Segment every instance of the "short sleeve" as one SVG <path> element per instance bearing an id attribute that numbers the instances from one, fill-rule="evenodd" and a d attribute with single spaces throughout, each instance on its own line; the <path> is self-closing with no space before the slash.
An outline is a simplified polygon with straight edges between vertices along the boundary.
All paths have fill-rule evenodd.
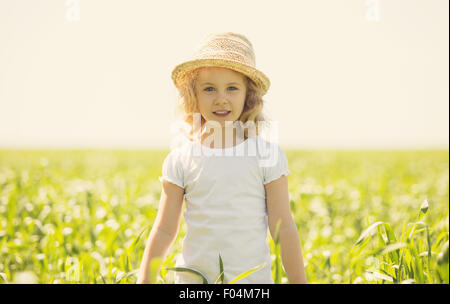
<path id="1" fill-rule="evenodd" d="M 177 185 L 180 187 L 184 188 L 184 179 L 183 168 L 179 158 L 179 151 L 176 149 L 170 152 L 166 157 L 163 163 L 162 168 L 162 176 L 158 177 L 161 182 L 165 180 Z"/>
<path id="2" fill-rule="evenodd" d="M 288 176 L 291 173 L 288 167 L 288 161 L 285 153 L 281 147 L 276 144 L 273 150 L 275 152 L 271 156 L 271 161 L 266 163 L 266 165 L 262 167 L 264 176 L 264 185 L 273 181 L 284 175 Z"/>

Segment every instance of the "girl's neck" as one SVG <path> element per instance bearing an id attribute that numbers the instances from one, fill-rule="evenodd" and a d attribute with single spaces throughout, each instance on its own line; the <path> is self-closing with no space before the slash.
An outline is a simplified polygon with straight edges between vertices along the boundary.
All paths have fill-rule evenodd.
<path id="1" fill-rule="evenodd" d="M 227 128 L 223 127 L 220 129 L 214 129 L 216 128 L 211 129 L 209 133 L 203 133 L 201 137 L 201 144 L 207 147 L 212 148 L 220 148 L 224 149 L 225 148 L 232 147 L 241 143 L 245 140 L 244 136 L 238 132 L 237 132 L 236 128 L 231 127 Z"/>

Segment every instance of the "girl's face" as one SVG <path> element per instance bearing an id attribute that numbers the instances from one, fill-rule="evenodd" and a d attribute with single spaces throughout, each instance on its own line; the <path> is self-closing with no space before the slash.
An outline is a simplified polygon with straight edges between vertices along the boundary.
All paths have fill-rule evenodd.
<path id="1" fill-rule="evenodd" d="M 225 121 L 236 121 L 240 116 L 244 107 L 247 89 L 244 75 L 230 69 L 218 67 L 208 67 L 200 69 L 195 88 L 199 109 L 203 118 L 207 121 L 213 120 L 219 122 L 221 126 L 225 126 Z M 225 112 L 225 114 L 220 113 Z"/>

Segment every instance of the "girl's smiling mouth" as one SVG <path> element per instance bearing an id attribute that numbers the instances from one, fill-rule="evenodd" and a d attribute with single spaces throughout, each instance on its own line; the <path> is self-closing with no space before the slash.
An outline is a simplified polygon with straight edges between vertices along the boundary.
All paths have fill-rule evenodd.
<path id="1" fill-rule="evenodd" d="M 224 117 L 230 114 L 232 112 L 230 111 L 216 111 L 218 112 L 213 112 L 214 115 L 215 113 L 215 115 L 220 117 Z"/>

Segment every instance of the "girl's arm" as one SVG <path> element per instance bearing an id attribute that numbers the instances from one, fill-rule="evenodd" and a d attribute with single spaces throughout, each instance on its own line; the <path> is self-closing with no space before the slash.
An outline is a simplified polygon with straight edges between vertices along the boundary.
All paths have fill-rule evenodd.
<path id="1" fill-rule="evenodd" d="M 149 269 L 151 260 L 156 257 L 160 257 L 164 260 L 168 250 L 175 240 L 178 230 L 183 201 L 184 189 L 163 179 L 161 196 L 157 215 L 148 239 L 141 263 L 139 275 L 137 280 L 137 284 L 154 283 L 156 282 L 149 282 Z"/>
<path id="2" fill-rule="evenodd" d="M 275 241 L 276 235 L 276 226 L 278 221 L 281 221 L 278 234 L 281 247 L 281 253 L 283 265 L 289 280 L 291 284 L 307 284 L 298 231 L 290 210 L 288 187 L 288 177 L 284 175 L 279 178 L 265 185 L 269 229 L 272 237 Z"/>

